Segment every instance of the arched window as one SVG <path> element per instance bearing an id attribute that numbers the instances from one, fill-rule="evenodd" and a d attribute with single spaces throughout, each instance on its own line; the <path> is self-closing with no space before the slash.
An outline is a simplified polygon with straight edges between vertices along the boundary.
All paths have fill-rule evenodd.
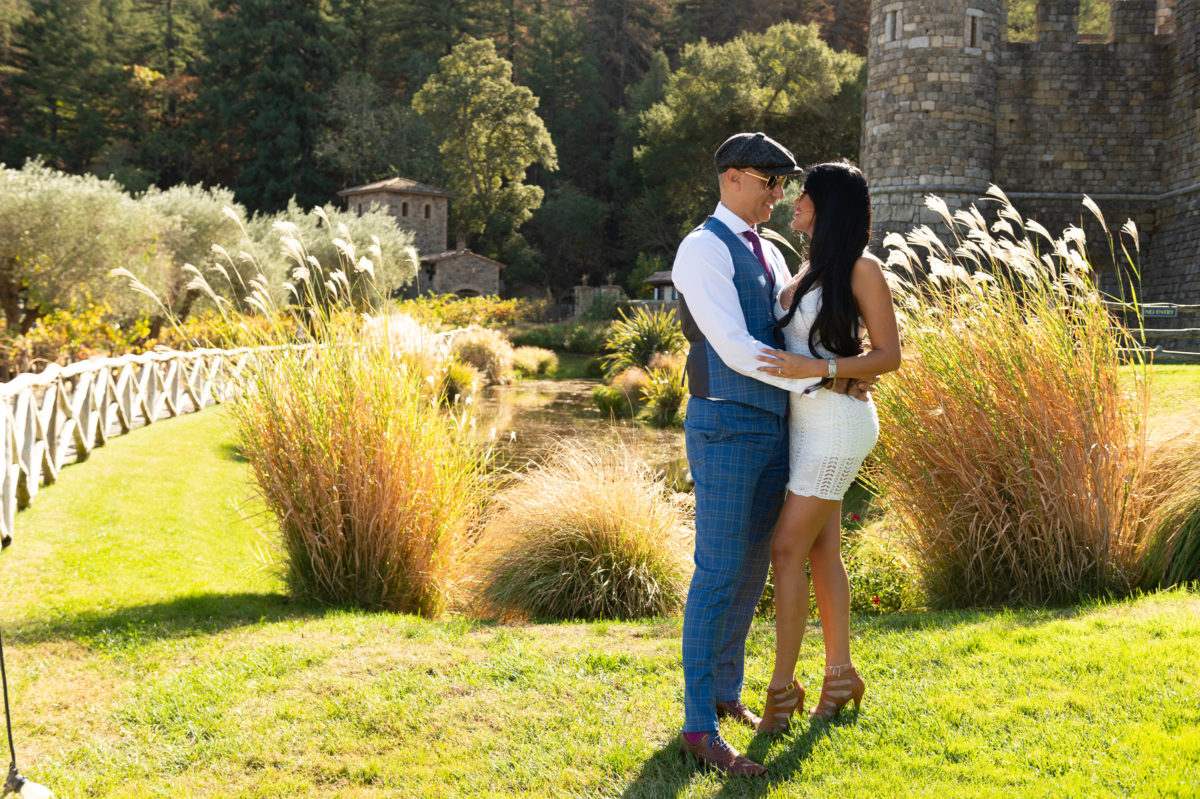
<path id="1" fill-rule="evenodd" d="M 427 203 L 424 208 L 424 215 L 425 219 L 431 219 L 431 205 Z"/>
<path id="2" fill-rule="evenodd" d="M 408 202 L 403 202 L 401 206 L 401 216 L 406 217 L 408 216 Z"/>

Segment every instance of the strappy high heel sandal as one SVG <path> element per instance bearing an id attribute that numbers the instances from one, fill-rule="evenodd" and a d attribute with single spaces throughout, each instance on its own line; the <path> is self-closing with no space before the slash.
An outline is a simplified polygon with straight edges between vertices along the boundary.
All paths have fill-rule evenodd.
<path id="1" fill-rule="evenodd" d="M 782 689 L 772 690 L 768 687 L 766 691 L 766 699 L 761 721 L 758 726 L 758 732 L 768 734 L 787 732 L 790 728 L 790 718 L 795 711 L 803 712 L 803 705 L 805 690 L 795 678 L 791 684 Z"/>
<path id="2" fill-rule="evenodd" d="M 852 665 L 848 663 L 826 668 L 820 699 L 810 715 L 815 720 L 831 720 L 852 698 L 857 711 L 865 691 L 865 684 Z"/>

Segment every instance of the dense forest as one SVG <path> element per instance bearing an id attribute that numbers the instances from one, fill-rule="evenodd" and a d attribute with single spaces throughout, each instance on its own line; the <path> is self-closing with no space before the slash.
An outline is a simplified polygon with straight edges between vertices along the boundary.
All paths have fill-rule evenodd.
<path id="1" fill-rule="evenodd" d="M 505 280 L 511 290 L 533 292 L 616 279 L 636 288 L 642 275 L 665 266 L 680 237 L 716 200 L 710 155 L 726 134 L 741 129 L 763 129 L 788 144 L 802 163 L 858 154 L 868 2 L 864 0 L 175 0 L 0 0 L 0 161 L 18 167 L 31 158 L 64 172 L 114 178 L 132 194 L 186 184 L 228 188 L 250 213 L 329 203 L 341 189 L 398 174 L 455 191 L 450 232 L 466 231 L 472 249 L 508 263 Z"/>

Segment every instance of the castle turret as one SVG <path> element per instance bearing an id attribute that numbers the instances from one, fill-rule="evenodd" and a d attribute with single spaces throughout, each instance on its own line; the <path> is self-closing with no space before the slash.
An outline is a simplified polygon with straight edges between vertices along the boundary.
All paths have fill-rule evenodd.
<path id="1" fill-rule="evenodd" d="M 953 202 L 969 203 L 981 194 L 992 180 L 996 130 L 997 58 L 1006 25 L 1002 0 L 946 0 L 936 3 L 875 1 L 872 5 L 868 49 L 869 72 L 866 92 L 861 162 L 875 198 L 877 240 L 885 231 L 904 230 L 924 218 L 920 213 L 925 194 L 935 193 Z"/>

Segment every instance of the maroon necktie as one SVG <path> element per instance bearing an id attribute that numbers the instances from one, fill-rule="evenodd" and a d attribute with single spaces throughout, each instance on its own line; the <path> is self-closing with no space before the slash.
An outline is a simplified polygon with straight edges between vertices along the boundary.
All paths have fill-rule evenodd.
<path id="1" fill-rule="evenodd" d="M 766 274 L 772 286 L 775 286 L 775 280 L 772 272 L 766 262 L 765 257 L 760 241 L 760 237 L 752 230 L 747 230 L 742 233 L 751 243 L 753 252 Z"/>

